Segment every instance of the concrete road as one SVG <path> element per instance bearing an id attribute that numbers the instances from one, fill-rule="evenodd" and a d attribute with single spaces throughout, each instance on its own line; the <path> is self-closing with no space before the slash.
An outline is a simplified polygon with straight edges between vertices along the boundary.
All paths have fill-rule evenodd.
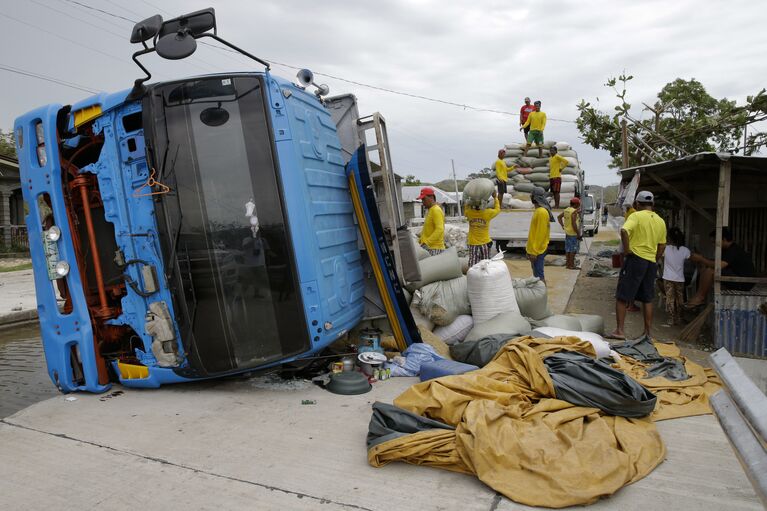
<path id="1" fill-rule="evenodd" d="M 502 498 L 472 476 L 398 463 L 375 469 L 367 465 L 365 439 L 373 401 L 389 402 L 417 379 L 397 378 L 377 383 L 371 393 L 359 396 L 336 396 L 310 384 L 290 388 L 258 379 L 181 385 L 148 391 L 122 389 L 103 395 L 59 396 L 32 406 L 0 422 L 0 492 L 3 509 L 89 509 L 342 510 L 509 510 L 530 509 Z M 650 510 L 670 509 L 681 510 L 762 509 L 715 419 L 711 415 L 663 422 L 658 425 L 668 448 L 668 458 L 650 476 L 595 505 L 593 509 Z M 315 405 L 301 405 L 303 399 L 316 399 Z"/>

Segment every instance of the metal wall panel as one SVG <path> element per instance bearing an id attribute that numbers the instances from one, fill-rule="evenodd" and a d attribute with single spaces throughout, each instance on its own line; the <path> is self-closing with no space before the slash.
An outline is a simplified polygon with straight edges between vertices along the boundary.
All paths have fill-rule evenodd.
<path id="1" fill-rule="evenodd" d="M 767 303 L 767 289 L 761 288 L 756 288 L 749 292 L 723 291 L 715 309 L 716 346 L 725 348 L 733 354 L 752 356 L 767 358 Z"/>

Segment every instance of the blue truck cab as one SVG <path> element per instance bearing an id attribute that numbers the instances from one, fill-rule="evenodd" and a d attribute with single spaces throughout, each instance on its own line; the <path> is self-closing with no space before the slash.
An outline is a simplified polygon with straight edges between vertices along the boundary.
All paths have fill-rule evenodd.
<path id="1" fill-rule="evenodd" d="M 138 388 L 253 371 L 313 355 L 341 337 L 362 319 L 364 286 L 356 228 L 336 126 L 318 96 L 269 72 L 265 71 L 211 75 L 148 85 L 139 79 L 133 89 L 111 94 L 99 94 L 72 105 L 49 104 L 17 118 L 15 127 L 37 297 L 40 324 L 49 375 L 60 391 L 104 392 L 114 381 Z M 145 43 L 150 39 L 165 58 L 181 58 L 167 38 L 191 42 L 215 28 L 212 8 L 166 22 L 152 17 L 133 29 L 145 49 L 138 54 L 156 50 Z"/>

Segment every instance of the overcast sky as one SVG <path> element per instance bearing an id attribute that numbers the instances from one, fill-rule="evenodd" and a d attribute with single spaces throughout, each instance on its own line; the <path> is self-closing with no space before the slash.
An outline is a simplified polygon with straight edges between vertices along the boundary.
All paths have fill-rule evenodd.
<path id="1" fill-rule="evenodd" d="M 545 138 L 569 142 L 577 149 L 589 183 L 608 184 L 617 181 L 614 171 L 607 169 L 609 155 L 581 144 L 574 123 L 579 99 L 602 99 L 605 109 L 613 108 L 613 94 L 603 86 L 607 78 L 625 70 L 636 77 L 630 84 L 629 101 L 635 105 L 651 101 L 664 84 L 678 77 L 699 79 L 713 96 L 742 100 L 766 86 L 764 20 L 767 9 L 762 1 L 550 1 L 544 2 L 496 0 L 457 2 L 413 0 L 367 2 L 264 0 L 251 1 L 177 0 L 0 0 L 0 32 L 3 36 L 0 66 L 41 74 L 94 90 L 115 91 L 130 87 L 140 72 L 130 59 L 135 47 L 128 42 L 132 23 L 118 17 L 137 20 L 159 12 L 166 18 L 213 5 L 217 13 L 219 34 L 262 58 L 385 88 L 476 107 L 517 112 L 525 95 L 541 100 L 549 118 Z M 499 146 L 520 140 L 517 117 L 456 107 L 388 93 L 320 76 L 334 94 L 351 92 L 357 95 L 362 115 L 378 111 L 387 119 L 395 171 L 433 182 L 448 177 L 453 157 L 459 178 L 492 162 Z M 90 95 L 86 92 L 0 69 L 3 84 L 0 99 L 0 128 L 10 129 L 16 116 L 47 103 L 70 103 Z M 158 80 L 212 72 L 257 70 L 254 62 L 203 46 L 187 61 L 172 62 L 153 57 L 145 60 Z M 275 64 L 274 73 L 293 79 L 296 70 Z M 108 11 L 111 15 L 87 9 L 83 5 Z"/>

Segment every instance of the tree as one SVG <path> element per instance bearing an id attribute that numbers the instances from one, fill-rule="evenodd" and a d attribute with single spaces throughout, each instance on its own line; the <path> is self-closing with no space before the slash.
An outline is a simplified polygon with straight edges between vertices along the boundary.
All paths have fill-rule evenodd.
<path id="1" fill-rule="evenodd" d="M 491 179 L 495 177 L 495 171 L 488 168 L 484 168 L 474 172 L 468 174 L 467 179 L 470 180 L 480 178 L 486 178 Z"/>
<path id="2" fill-rule="evenodd" d="M 405 178 L 404 185 L 407 186 L 417 186 L 422 184 L 420 180 L 418 179 L 413 175 L 406 175 Z"/>
<path id="3" fill-rule="evenodd" d="M 15 146 L 15 142 L 13 132 L 5 132 L 0 128 L 0 156 L 10 157 L 16 159 L 17 157 Z"/>
<path id="4" fill-rule="evenodd" d="M 764 89 L 755 96 L 749 96 L 743 107 L 726 98 L 717 99 L 708 94 L 704 86 L 695 79 L 685 80 L 679 78 L 665 85 L 657 95 L 657 101 L 651 106 L 643 103 L 642 112 L 650 114 L 639 119 L 632 117 L 632 107 L 627 98 L 627 83 L 634 78 L 630 75 L 623 74 L 615 78 L 610 78 L 605 85 L 613 90 L 618 100 L 612 114 L 603 112 L 589 102 L 583 100 L 577 105 L 579 116 L 576 123 L 584 141 L 595 148 L 607 150 L 613 158 L 611 168 L 621 167 L 622 148 L 621 143 L 621 121 L 627 121 L 629 166 L 645 164 L 705 151 L 725 151 L 751 154 L 760 147 L 767 145 L 767 133 L 754 132 L 750 135 L 745 148 L 742 143 L 744 126 L 767 119 L 767 96 Z"/>

